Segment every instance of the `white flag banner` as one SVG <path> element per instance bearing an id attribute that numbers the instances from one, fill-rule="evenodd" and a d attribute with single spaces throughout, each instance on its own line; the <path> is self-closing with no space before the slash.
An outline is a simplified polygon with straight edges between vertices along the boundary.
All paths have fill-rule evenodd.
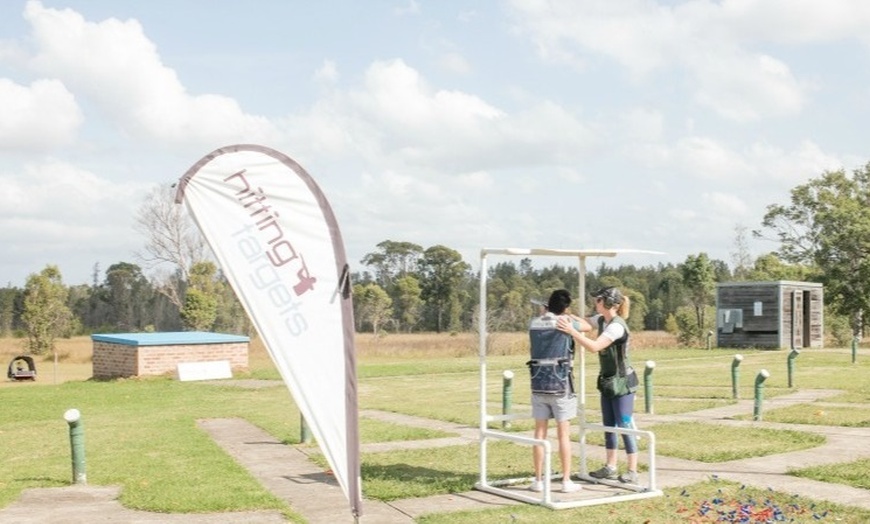
<path id="1" fill-rule="evenodd" d="M 291 158 L 277 151 L 258 145 L 236 145 L 217 149 L 192 166 L 179 181 L 175 202 L 184 202 L 216 256 L 223 271 L 253 323 L 327 459 L 356 516 L 362 515 L 354 327 L 348 267 L 340 232 L 328 202 L 311 176 Z"/>

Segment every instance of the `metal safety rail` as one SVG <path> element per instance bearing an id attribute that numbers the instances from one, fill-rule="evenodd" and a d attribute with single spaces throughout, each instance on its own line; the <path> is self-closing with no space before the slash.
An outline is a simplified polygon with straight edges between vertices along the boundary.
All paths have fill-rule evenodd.
<path id="1" fill-rule="evenodd" d="M 551 509 L 564 509 L 629 501 L 662 496 L 663 492 L 656 487 L 655 435 L 650 431 L 628 428 L 616 428 L 593 424 L 581 428 L 579 472 L 571 476 L 583 482 L 584 490 L 570 494 L 554 493 L 552 480 L 562 477 L 552 473 L 552 443 L 546 439 L 538 439 L 520 434 L 485 429 L 481 431 L 479 444 L 480 478 L 475 485 L 475 489 L 526 503 L 542 505 Z M 647 440 L 647 450 L 648 482 L 644 484 L 626 484 L 615 480 L 599 479 L 589 476 L 585 448 L 585 434 L 591 431 L 595 431 L 631 434 Z M 538 494 L 515 486 L 528 484 L 532 479 L 528 477 L 511 478 L 494 480 L 488 478 L 488 446 L 490 440 L 502 440 L 528 446 L 542 446 L 544 450 L 543 479 L 543 490 Z M 531 418 L 528 414 L 522 415 L 495 415 L 488 417 L 490 422 Z M 605 492 L 588 490 L 589 485 L 603 485 L 616 489 Z"/>

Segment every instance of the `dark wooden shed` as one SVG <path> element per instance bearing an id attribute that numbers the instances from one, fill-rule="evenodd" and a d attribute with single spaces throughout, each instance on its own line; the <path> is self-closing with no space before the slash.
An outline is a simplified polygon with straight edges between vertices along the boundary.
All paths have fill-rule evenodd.
<path id="1" fill-rule="evenodd" d="M 717 347 L 802 348 L 823 348 L 823 287 L 821 283 L 790 281 L 765 281 L 761 282 L 732 282 L 717 284 Z"/>

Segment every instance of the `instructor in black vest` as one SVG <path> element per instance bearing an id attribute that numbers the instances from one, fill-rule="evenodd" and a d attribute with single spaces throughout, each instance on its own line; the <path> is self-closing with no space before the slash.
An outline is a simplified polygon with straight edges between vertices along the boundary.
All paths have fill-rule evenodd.
<path id="1" fill-rule="evenodd" d="M 603 426 L 633 428 L 633 410 L 638 380 L 629 360 L 629 331 L 626 322 L 630 307 L 629 299 L 614 287 L 606 287 L 593 293 L 596 314 L 588 318 L 560 318 L 556 324 L 559 330 L 572 336 L 573 340 L 587 351 L 598 354 L 600 367 L 598 379 L 598 388 L 601 393 L 602 422 Z M 623 434 L 623 440 L 627 456 L 627 471 L 622 474 L 618 474 L 617 461 L 618 438 L 614 432 L 605 432 L 606 464 L 600 469 L 590 472 L 591 477 L 618 481 L 637 485 L 637 442 L 633 435 Z M 588 338 L 582 333 L 597 329 L 598 334 L 596 339 Z"/>

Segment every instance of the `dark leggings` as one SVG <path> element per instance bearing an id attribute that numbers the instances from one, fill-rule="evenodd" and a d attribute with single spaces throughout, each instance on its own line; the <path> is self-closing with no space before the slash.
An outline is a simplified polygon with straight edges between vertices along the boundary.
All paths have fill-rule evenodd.
<path id="1" fill-rule="evenodd" d="M 613 398 L 609 398 L 601 395 L 601 400 L 602 422 L 604 426 L 631 428 L 635 393 L 630 394 Z M 631 454 L 637 452 L 637 445 L 635 435 L 622 434 L 625 447 L 626 453 Z M 606 449 L 618 449 L 617 433 L 605 432 L 605 445 Z"/>

